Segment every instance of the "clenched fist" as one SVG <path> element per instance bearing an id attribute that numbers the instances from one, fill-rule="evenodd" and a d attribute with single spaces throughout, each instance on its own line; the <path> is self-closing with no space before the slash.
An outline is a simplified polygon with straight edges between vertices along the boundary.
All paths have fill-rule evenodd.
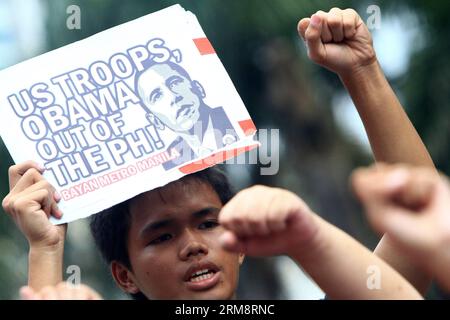
<path id="1" fill-rule="evenodd" d="M 362 203 L 370 221 L 376 230 L 387 233 L 390 238 L 407 254 L 434 276 L 445 287 L 450 291 L 450 277 L 448 273 L 450 266 L 450 184 L 447 178 L 441 176 L 433 169 L 404 166 L 379 165 L 369 169 L 360 169 L 353 174 L 353 184 L 356 194 Z"/>
<path id="2" fill-rule="evenodd" d="M 10 192 L 4 199 L 2 203 L 4 210 L 11 216 L 15 223 L 27 239 L 31 247 L 51 247 L 63 243 L 67 225 L 53 226 L 49 220 L 50 214 L 59 219 L 62 215 L 58 207 L 57 203 L 60 199 L 54 188 L 43 178 L 42 173 L 44 169 L 39 167 L 39 165 L 31 161 L 27 161 L 13 166 L 9 169 Z"/>
<path id="3" fill-rule="evenodd" d="M 342 9 L 334 8 L 327 12 L 319 11 L 309 18 L 305 18 L 300 21 L 298 25 L 298 31 L 300 35 L 306 43 L 310 59 L 322 66 L 342 76 L 354 73 L 363 67 L 376 62 L 376 55 L 373 46 L 372 37 L 368 29 L 356 11 L 352 9 L 340 10 Z"/>
<path id="4" fill-rule="evenodd" d="M 268 256 L 285 254 L 291 256 L 305 250 L 313 250 L 314 241 L 318 228 L 314 215 L 305 203 L 294 194 L 286 190 L 261 186 L 254 186 L 239 193 L 223 207 L 219 216 L 219 222 L 227 230 L 221 239 L 223 246 L 230 251 L 241 252 L 253 256 Z"/>

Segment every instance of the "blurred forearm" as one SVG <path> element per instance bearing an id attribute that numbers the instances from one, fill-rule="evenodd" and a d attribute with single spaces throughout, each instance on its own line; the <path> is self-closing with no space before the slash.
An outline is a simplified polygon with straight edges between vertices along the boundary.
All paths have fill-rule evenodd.
<path id="1" fill-rule="evenodd" d="M 320 226 L 318 231 L 316 250 L 290 255 L 315 281 L 330 299 L 421 299 L 422 297 L 411 284 L 385 262 L 344 232 L 318 217 L 317 219 Z M 369 288 L 368 283 L 369 276 L 368 271 L 370 267 L 375 267 L 379 270 L 380 288 Z"/>
<path id="2" fill-rule="evenodd" d="M 420 266 L 418 266 L 416 261 L 405 255 L 403 251 L 397 248 L 394 242 L 389 237 L 385 235 L 380 241 L 374 251 L 375 254 L 387 262 L 400 273 L 423 295 L 425 295 L 431 285 L 432 277 Z"/>

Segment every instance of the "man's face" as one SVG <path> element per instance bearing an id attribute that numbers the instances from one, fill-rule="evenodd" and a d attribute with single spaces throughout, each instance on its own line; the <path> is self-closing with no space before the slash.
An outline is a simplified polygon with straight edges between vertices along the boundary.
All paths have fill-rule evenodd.
<path id="1" fill-rule="evenodd" d="M 138 91 L 141 98 L 150 111 L 171 129 L 177 132 L 187 131 L 192 128 L 199 118 L 199 114 L 200 98 L 198 93 L 196 94 L 192 81 L 183 76 L 168 65 L 164 64 L 158 64 L 153 66 L 143 73 L 138 82 Z"/>
<path id="2" fill-rule="evenodd" d="M 158 190 L 148 192 L 135 199 L 130 205 L 131 223 L 128 241 L 128 249 L 134 281 L 137 286 L 144 295 L 151 299 L 228 299 L 232 298 L 236 289 L 238 280 L 239 266 L 242 261 L 240 255 L 223 250 L 218 240 L 224 229 L 218 225 L 218 214 L 222 206 L 221 202 L 216 192 L 207 184 L 193 178 L 188 178 L 184 181 L 171 184 Z"/>

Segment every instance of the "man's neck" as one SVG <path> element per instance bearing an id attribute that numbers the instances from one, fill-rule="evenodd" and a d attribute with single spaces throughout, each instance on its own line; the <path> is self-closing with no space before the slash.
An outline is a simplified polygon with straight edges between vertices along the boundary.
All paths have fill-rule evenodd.
<path id="1" fill-rule="evenodd" d="M 206 120 L 195 127 L 194 134 L 188 133 L 179 133 L 180 135 L 186 142 L 197 156 L 202 156 L 211 152 L 215 150 L 217 147 L 215 140 L 213 128 L 210 116 Z M 211 138 L 214 140 L 211 143 Z"/>

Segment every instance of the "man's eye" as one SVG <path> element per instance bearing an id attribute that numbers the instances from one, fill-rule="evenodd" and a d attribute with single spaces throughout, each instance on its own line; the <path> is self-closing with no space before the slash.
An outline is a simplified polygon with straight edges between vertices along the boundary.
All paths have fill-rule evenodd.
<path id="1" fill-rule="evenodd" d="M 204 222 L 199 225 L 199 229 L 201 229 L 201 230 L 214 228 L 218 226 L 220 226 L 219 225 L 218 221 L 214 220 L 209 220 Z"/>
<path id="2" fill-rule="evenodd" d="M 155 103 L 157 101 L 161 98 L 162 94 L 161 90 L 157 89 L 158 90 L 155 90 L 151 93 L 150 98 L 151 99 L 149 99 L 151 103 Z"/>
<path id="3" fill-rule="evenodd" d="M 160 244 L 173 238 L 171 234 L 163 234 L 150 242 L 149 245 L 155 245 Z"/>
<path id="4" fill-rule="evenodd" d="M 181 78 L 176 78 L 174 79 L 170 82 L 169 87 L 172 88 L 177 85 L 183 82 L 183 79 Z"/>

